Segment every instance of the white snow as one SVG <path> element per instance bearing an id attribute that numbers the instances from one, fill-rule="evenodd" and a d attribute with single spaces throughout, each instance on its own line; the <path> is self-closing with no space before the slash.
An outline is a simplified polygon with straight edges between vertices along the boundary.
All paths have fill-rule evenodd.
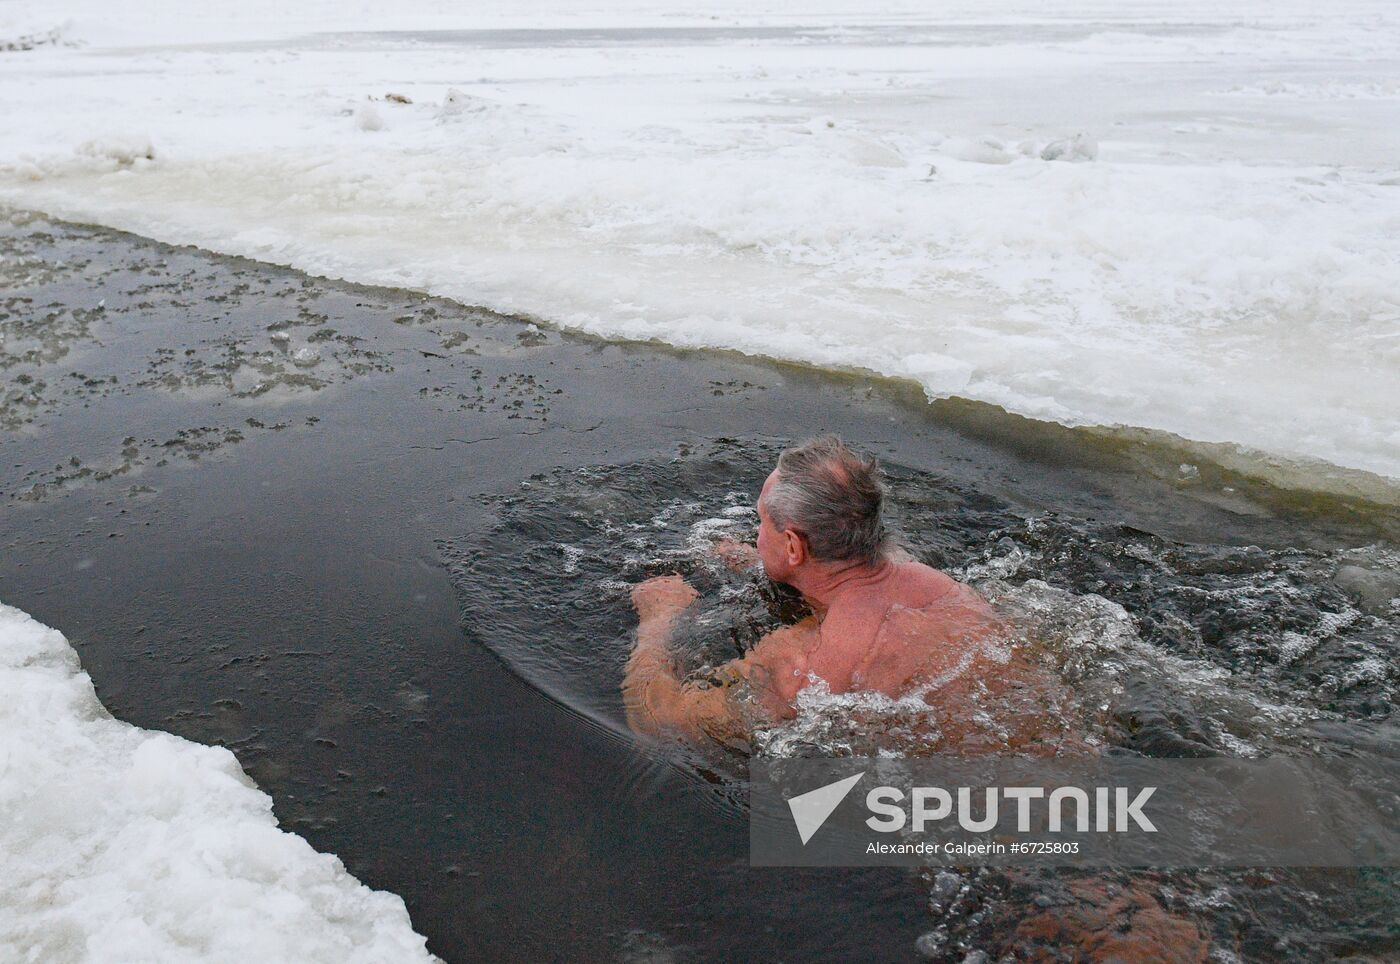
<path id="1" fill-rule="evenodd" d="M 270 3 L 53 0 L 45 16 L 70 23 L 64 43 L 0 55 L 0 200 L 353 280 L 414 287 L 608 336 L 713 346 L 916 379 L 931 396 L 966 396 L 1060 423 L 1139 426 L 1400 477 L 1400 56 L 1400 8 L 1388 0 L 1241 2 L 855 2 L 613 0 L 605 6 L 534 0 Z M 151 153 L 83 148 L 149 142 Z"/>
<path id="2" fill-rule="evenodd" d="M 0 604 L 0 960 L 111 962 L 363 962 L 367 964 L 432 960 L 398 896 L 371 890 L 350 876 L 336 857 L 314 851 L 304 839 L 278 829 L 270 799 L 244 774 L 231 752 L 121 723 L 106 713 L 65 637 L 14 608 Z"/>

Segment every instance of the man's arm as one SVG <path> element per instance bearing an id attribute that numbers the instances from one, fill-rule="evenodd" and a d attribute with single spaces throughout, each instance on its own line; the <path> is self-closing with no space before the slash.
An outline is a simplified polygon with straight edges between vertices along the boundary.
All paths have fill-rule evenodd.
<path id="1" fill-rule="evenodd" d="M 748 741 L 754 710 L 778 719 L 792 715 L 791 701 L 805 680 L 806 650 L 817 638 L 814 619 L 767 634 L 747 656 L 726 663 L 714 673 L 721 685 L 685 683 L 677 676 L 668 648 L 675 619 L 695 599 L 695 592 L 676 575 L 644 582 L 633 591 L 640 618 L 638 640 L 625 671 L 622 688 L 629 726 L 640 735 L 654 736 L 676 731 L 695 741 L 706 737 L 728 746 Z M 746 699 L 736 700 L 735 686 L 745 683 Z"/>
<path id="2" fill-rule="evenodd" d="M 717 541 L 713 547 L 714 553 L 731 569 L 735 571 L 742 571 L 756 568 L 762 565 L 761 559 L 757 550 L 754 546 L 726 537 Z"/>
<path id="3" fill-rule="evenodd" d="M 629 727 L 640 735 L 656 737 L 669 732 L 677 732 L 696 742 L 708 738 L 725 745 L 741 743 L 748 737 L 748 725 L 730 698 L 729 687 L 684 683 L 677 677 L 664 641 L 648 643 L 639 629 L 639 642 L 627 664 L 622 689 Z"/>

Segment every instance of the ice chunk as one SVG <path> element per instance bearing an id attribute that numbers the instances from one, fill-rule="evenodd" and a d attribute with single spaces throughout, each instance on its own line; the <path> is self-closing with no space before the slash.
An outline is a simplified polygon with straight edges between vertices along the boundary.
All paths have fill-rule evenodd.
<path id="1" fill-rule="evenodd" d="M 357 106 L 354 117 L 357 128 L 363 131 L 379 131 L 384 129 L 385 123 L 382 115 L 376 105 L 372 102 L 367 101 Z"/>
<path id="2" fill-rule="evenodd" d="M 430 961 L 423 936 L 414 933 L 401 897 L 371 890 L 350 876 L 336 856 L 315 852 L 304 839 L 278 829 L 270 799 L 244 774 L 232 753 L 120 722 L 108 715 L 65 637 L 17 609 L 0 604 L 0 959 L 6 960 L 380 962 Z"/>
<path id="3" fill-rule="evenodd" d="M 150 138 L 144 134 L 114 132 L 83 142 L 76 150 L 82 156 L 112 161 L 122 166 L 129 166 L 140 160 L 153 161 L 156 155 L 154 146 Z"/>
<path id="4" fill-rule="evenodd" d="M 1002 142 L 994 138 L 983 138 L 975 140 L 958 137 L 950 137 L 943 141 L 939 149 L 948 156 L 962 160 L 986 164 L 1009 164 L 1013 159 L 1013 155 L 1008 152 Z"/>
<path id="5" fill-rule="evenodd" d="M 39 47 L 61 43 L 71 27 L 71 21 L 67 20 L 55 23 L 49 14 L 38 10 L 24 11 L 10 9 L 0 12 L 0 52 L 11 51 L 27 51 Z"/>
<path id="6" fill-rule="evenodd" d="M 874 167 L 900 168 L 906 166 L 908 162 L 898 151 L 887 144 L 868 138 L 850 137 L 846 139 L 846 153 L 856 163 L 863 166 Z"/>
<path id="7" fill-rule="evenodd" d="M 456 88 L 449 88 L 438 111 L 438 117 L 451 117 L 466 113 L 478 113 L 486 111 L 491 105 L 491 101 L 470 95 Z"/>
<path id="8" fill-rule="evenodd" d="M 1388 613 L 1396 600 L 1400 598 L 1400 573 L 1351 565 L 1343 565 L 1338 570 L 1335 577 L 1336 584 L 1356 600 L 1364 611 L 1377 615 Z"/>
<path id="9" fill-rule="evenodd" d="M 1042 150 L 1041 159 L 1048 161 L 1060 160 L 1076 162 L 1097 160 L 1098 155 L 1098 144 L 1094 139 L 1083 133 L 1079 133 L 1070 138 L 1053 141 Z"/>

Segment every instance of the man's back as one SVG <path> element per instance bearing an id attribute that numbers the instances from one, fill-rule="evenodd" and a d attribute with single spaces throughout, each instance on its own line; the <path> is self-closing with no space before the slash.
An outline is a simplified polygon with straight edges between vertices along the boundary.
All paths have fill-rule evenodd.
<path id="1" fill-rule="evenodd" d="M 876 691 L 900 697 L 913 683 L 932 682 L 966 667 L 983 639 L 996 628 L 995 614 L 975 591 L 934 568 L 912 561 L 892 561 L 878 576 L 846 586 L 831 604 L 820 626 L 820 642 L 808 654 L 808 672 L 824 680 L 836 694 L 853 690 Z"/>

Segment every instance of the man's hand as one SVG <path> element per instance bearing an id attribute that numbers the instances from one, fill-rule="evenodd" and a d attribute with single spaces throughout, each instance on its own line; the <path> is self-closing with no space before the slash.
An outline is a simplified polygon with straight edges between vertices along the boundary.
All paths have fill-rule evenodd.
<path id="1" fill-rule="evenodd" d="M 713 549 L 717 556 L 731 569 L 737 571 L 742 571 L 753 568 L 761 564 L 761 559 L 755 547 L 729 538 L 722 538 L 715 543 Z"/>
<path id="2" fill-rule="evenodd" d="M 679 613 L 692 604 L 698 597 L 697 591 L 687 584 L 681 576 L 674 574 L 654 577 L 636 585 L 632 590 L 632 600 L 642 622 L 658 617 L 669 617 Z"/>

